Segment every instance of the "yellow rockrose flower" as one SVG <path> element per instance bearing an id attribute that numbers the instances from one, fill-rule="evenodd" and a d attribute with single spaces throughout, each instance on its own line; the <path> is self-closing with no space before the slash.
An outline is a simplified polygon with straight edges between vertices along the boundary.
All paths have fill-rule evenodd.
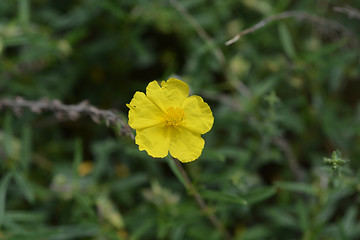
<path id="1" fill-rule="evenodd" d="M 146 95 L 142 92 L 136 92 L 131 102 L 127 106 L 129 109 L 129 123 L 130 127 L 136 130 L 135 142 L 139 147 L 140 151 L 144 150 L 153 157 L 160 158 L 165 157 L 170 153 L 175 158 L 185 163 L 196 160 L 200 156 L 205 143 L 201 135 L 209 131 L 212 127 L 214 120 L 210 107 L 200 96 L 189 96 L 189 88 L 187 84 L 177 79 L 171 78 L 166 81 L 162 81 L 160 86 L 156 80 L 149 83 L 146 89 Z"/>

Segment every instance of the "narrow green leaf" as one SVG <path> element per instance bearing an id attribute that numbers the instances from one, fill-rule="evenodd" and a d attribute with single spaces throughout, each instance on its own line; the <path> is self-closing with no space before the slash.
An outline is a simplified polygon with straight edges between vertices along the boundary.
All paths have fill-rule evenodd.
<path id="1" fill-rule="evenodd" d="M 272 196 L 276 193 L 276 189 L 273 187 L 261 187 L 250 191 L 245 195 L 243 196 L 246 201 L 247 201 L 249 205 L 257 203 L 263 201 Z"/>
<path id="2" fill-rule="evenodd" d="M 10 181 L 13 175 L 11 172 L 9 172 L 1 179 L 0 186 L 0 227 L 1 227 L 5 220 L 5 215 L 6 197 L 7 189 Z"/>
<path id="3" fill-rule="evenodd" d="M 81 239 L 92 239 L 101 232 L 97 225 L 89 224 L 85 225 L 84 223 L 80 225 L 59 226 L 57 227 L 44 227 L 30 231 L 17 232 L 13 233 L 9 240 L 37 240 L 41 239 L 54 240 L 58 240 Z"/>
<path id="4" fill-rule="evenodd" d="M 179 161 L 175 159 L 170 158 L 172 157 L 167 157 L 165 158 L 168 164 L 175 175 L 178 179 L 185 187 L 185 188 L 189 188 L 188 187 L 185 180 L 179 170 L 174 161 Z"/>
<path id="5" fill-rule="evenodd" d="M 318 49 L 315 51 L 310 51 L 309 53 L 305 55 L 304 60 L 309 64 L 313 63 L 317 63 L 328 56 L 329 56 L 336 53 L 334 52 L 338 50 L 348 43 L 346 39 L 342 39 L 344 40 L 335 41 L 334 43 L 330 43 L 325 45 L 323 45 Z M 335 58 L 339 59 L 340 55 Z"/>
<path id="6" fill-rule="evenodd" d="M 276 225 L 288 228 L 289 229 L 298 229 L 298 223 L 296 217 L 292 214 L 289 213 L 289 212 L 282 208 L 276 207 L 268 207 L 270 208 L 265 208 L 264 211 L 265 215 L 267 215 L 270 221 Z"/>
<path id="7" fill-rule="evenodd" d="M 110 14 L 117 18 L 118 20 L 122 21 L 127 18 L 125 17 L 127 16 L 126 11 L 125 11 L 121 8 L 119 8 L 116 4 L 109 1 L 100 1 L 99 4 L 99 6 L 103 8 L 109 12 L 109 14 Z"/>
<path id="8" fill-rule="evenodd" d="M 116 142 L 114 141 L 102 141 L 94 144 L 92 147 L 93 154 L 95 155 L 95 166 L 93 171 L 91 175 L 91 177 L 95 180 L 101 177 L 101 175 L 105 172 L 107 165 L 109 156 L 118 146 Z"/>
<path id="9" fill-rule="evenodd" d="M 5 47 L 15 46 L 19 45 L 26 44 L 30 41 L 31 41 L 31 38 L 28 36 L 14 36 L 14 37 L 3 39 L 2 38 L 3 42 L 3 43 Z"/>
<path id="10" fill-rule="evenodd" d="M 203 191 L 201 192 L 201 196 L 207 199 L 217 200 L 221 201 L 225 201 L 234 203 L 242 205 L 247 205 L 247 201 L 245 199 L 238 196 L 224 193 L 218 191 L 214 191 L 208 190 L 207 191 Z"/>
<path id="11" fill-rule="evenodd" d="M 259 96 L 261 97 L 275 89 L 277 83 L 279 79 L 278 77 L 270 77 L 265 79 L 263 79 L 265 80 L 255 86 L 254 91 L 254 95 Z"/>
<path id="12" fill-rule="evenodd" d="M 145 174 L 141 173 L 135 173 L 131 175 L 124 179 L 119 179 L 113 182 L 112 187 L 113 190 L 119 192 L 127 191 L 129 189 L 137 188 L 146 183 L 150 180 L 148 178 Z"/>
<path id="13" fill-rule="evenodd" d="M 0 39 L 0 55 L 2 55 L 4 48 L 4 44 L 2 39 Z"/>
<path id="14" fill-rule="evenodd" d="M 332 92 L 334 93 L 339 90 L 340 87 L 343 82 L 343 77 L 345 70 L 345 66 L 343 65 L 340 65 L 336 66 L 330 70 L 331 72 L 331 73 L 329 77 L 329 84 Z"/>
<path id="15" fill-rule="evenodd" d="M 186 229 L 185 225 L 181 225 L 179 226 L 178 226 L 173 230 L 171 236 L 172 234 L 171 239 L 175 240 L 179 240 L 184 239 L 185 233 L 186 233 Z"/>
<path id="16" fill-rule="evenodd" d="M 151 219 L 144 222 L 137 227 L 132 233 L 131 240 L 144 239 L 147 234 L 148 231 L 156 226 L 155 223 L 155 221 L 151 221 L 154 219 Z"/>
<path id="17" fill-rule="evenodd" d="M 350 238 L 353 234 L 354 230 L 356 229 L 356 225 L 358 212 L 357 208 L 355 206 L 351 206 L 346 212 L 342 223 L 343 229 L 344 232 L 346 236 Z"/>
<path id="18" fill-rule="evenodd" d="M 16 172 L 14 174 L 14 179 L 17 185 L 20 189 L 24 196 L 28 202 L 33 203 L 34 201 L 34 194 L 31 187 L 28 182 L 25 178 L 23 174 L 24 173 Z"/>
<path id="19" fill-rule="evenodd" d="M 297 210 L 299 224 L 301 228 L 304 233 L 308 232 L 310 228 L 309 217 L 309 215 L 308 208 L 306 208 L 303 202 L 299 201 L 296 205 L 296 212 Z"/>
<path id="20" fill-rule="evenodd" d="M 30 5 L 29 0 L 18 0 L 18 16 L 19 20 L 23 27 L 27 27 L 29 25 L 30 13 Z"/>
<path id="21" fill-rule="evenodd" d="M 4 136 L 3 143 L 5 154 L 8 157 L 12 155 L 13 151 L 13 135 L 12 122 L 12 118 L 11 114 L 7 113 L 5 117 L 4 124 Z"/>
<path id="22" fill-rule="evenodd" d="M 25 170 L 27 170 L 30 162 L 31 150 L 31 128 L 27 125 L 26 124 L 23 128 L 22 133 L 21 149 L 20 156 L 21 162 Z"/>
<path id="23" fill-rule="evenodd" d="M 270 227 L 261 225 L 258 226 L 250 227 L 246 229 L 241 237 L 242 240 L 248 240 L 265 239 L 271 239 L 271 231 Z"/>
<path id="24" fill-rule="evenodd" d="M 280 23 L 278 27 L 280 40 L 281 40 L 282 46 L 285 52 L 289 58 L 294 59 L 296 56 L 295 50 L 294 48 L 292 39 L 287 27 L 286 26 L 284 23 Z"/>
<path id="25" fill-rule="evenodd" d="M 83 215 L 86 216 L 86 219 L 91 221 L 97 218 L 97 215 L 93 207 L 94 205 L 94 199 L 91 198 L 88 194 L 84 194 L 80 192 L 76 192 L 74 195 L 74 199 L 75 199 L 78 206 L 77 210 Z"/>
<path id="26" fill-rule="evenodd" d="M 18 222 L 41 222 L 45 220 L 46 220 L 46 214 L 42 212 L 35 212 L 17 211 L 7 211 L 6 216 L 7 221 Z"/>
<path id="27" fill-rule="evenodd" d="M 308 194 L 313 195 L 316 193 L 316 189 L 312 186 L 304 183 L 290 182 L 283 182 L 279 181 L 275 183 L 276 186 L 281 189 L 295 192 Z"/>

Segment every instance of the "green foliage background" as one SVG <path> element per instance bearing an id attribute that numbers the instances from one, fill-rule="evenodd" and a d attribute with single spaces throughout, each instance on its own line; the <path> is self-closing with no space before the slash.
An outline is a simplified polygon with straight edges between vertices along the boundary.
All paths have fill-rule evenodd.
<path id="1" fill-rule="evenodd" d="M 332 7 L 349 5 L 360 10 L 360 1 L 286 0 L 271 1 L 261 0 L 183 0 L 179 2 L 211 38 L 206 42 L 176 6 L 176 1 L 160 0 L 72 0 L 56 1 L 34 0 L 1 0 L 0 5 L 0 98 L 21 96 L 32 101 L 45 97 L 72 104 L 85 100 L 102 109 L 115 108 L 126 118 L 126 105 L 136 91 L 144 91 L 148 82 L 176 76 L 190 84 L 191 93 L 202 96 L 212 108 L 215 120 L 212 131 L 204 135 L 206 146 L 200 159 L 184 166 L 194 184 L 212 210 L 235 239 L 347 239 L 360 239 L 359 211 L 360 171 L 360 65 L 359 48 L 360 20 L 335 11 Z M 18 118 L 10 111 L 2 109 L 0 113 L 0 239 L 50 239 L 223 239 L 221 233 L 217 231 L 163 159 L 153 159 L 144 152 L 140 152 L 132 140 L 86 118 L 75 121 L 60 121 L 50 113 L 36 114 L 25 110 Z M 225 42 L 243 30 L 272 15 L 289 10 L 305 11 L 333 21 L 323 24 L 292 18 L 276 21 L 242 38 L 231 46 L 225 46 Z M 216 55 L 216 51 L 223 52 L 224 60 Z"/>

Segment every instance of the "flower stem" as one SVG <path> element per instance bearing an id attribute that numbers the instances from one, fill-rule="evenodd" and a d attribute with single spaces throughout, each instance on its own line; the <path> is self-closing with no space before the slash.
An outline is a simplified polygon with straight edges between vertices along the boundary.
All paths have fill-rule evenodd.
<path id="1" fill-rule="evenodd" d="M 207 205 L 201 196 L 196 188 L 192 183 L 188 175 L 185 170 L 177 159 L 173 158 L 174 162 L 175 162 L 176 166 L 184 180 L 184 184 L 186 189 L 193 195 L 197 203 L 201 209 L 207 216 L 213 225 L 224 235 L 224 239 L 232 239 L 232 238 L 229 232 L 225 229 L 223 225 L 220 221 L 216 216 L 215 214 L 210 211 Z"/>

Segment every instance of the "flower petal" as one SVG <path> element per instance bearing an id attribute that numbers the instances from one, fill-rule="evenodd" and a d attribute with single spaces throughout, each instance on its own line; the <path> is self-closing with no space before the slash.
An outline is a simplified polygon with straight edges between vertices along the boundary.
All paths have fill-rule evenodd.
<path id="1" fill-rule="evenodd" d="M 189 88 L 186 83 L 174 78 L 169 78 L 166 82 L 162 81 L 161 88 L 155 80 L 149 83 L 146 89 L 146 94 L 154 103 L 156 105 L 165 112 L 170 107 L 180 107 L 188 96 L 189 94 Z"/>
<path id="2" fill-rule="evenodd" d="M 171 131 L 171 138 L 169 150 L 171 155 L 179 160 L 184 163 L 189 162 L 196 160 L 200 156 L 205 143 L 200 134 L 191 131 L 185 128 L 179 128 L 173 128 Z"/>
<path id="3" fill-rule="evenodd" d="M 136 132 L 135 143 L 139 145 L 139 149 L 140 151 L 145 150 L 150 156 L 158 158 L 166 157 L 168 155 L 170 139 L 170 132 L 169 128 L 165 126 L 165 123 L 151 127 L 138 130 Z"/>
<path id="4" fill-rule="evenodd" d="M 167 99 L 172 106 L 181 106 L 189 94 L 189 86 L 184 82 L 180 80 L 174 78 L 170 78 L 164 83 L 162 83 L 162 87 L 166 93 Z"/>
<path id="5" fill-rule="evenodd" d="M 130 109 L 128 114 L 129 118 L 129 125 L 134 129 L 140 129 L 150 127 L 164 122 L 163 116 L 163 112 L 142 92 L 136 92 L 131 102 L 127 105 Z"/>
<path id="6" fill-rule="evenodd" d="M 211 110 L 208 104 L 204 102 L 202 98 L 194 95 L 188 98 L 184 101 L 183 108 L 185 116 L 185 123 L 184 127 L 194 132 L 198 133 L 203 134 L 207 132 L 212 128 L 214 120 Z"/>
<path id="7" fill-rule="evenodd" d="M 166 97 L 164 94 L 163 90 L 160 86 L 157 81 L 153 81 L 149 83 L 146 89 L 146 96 L 160 109 L 164 112 L 168 109 L 168 105 L 166 101 Z"/>

